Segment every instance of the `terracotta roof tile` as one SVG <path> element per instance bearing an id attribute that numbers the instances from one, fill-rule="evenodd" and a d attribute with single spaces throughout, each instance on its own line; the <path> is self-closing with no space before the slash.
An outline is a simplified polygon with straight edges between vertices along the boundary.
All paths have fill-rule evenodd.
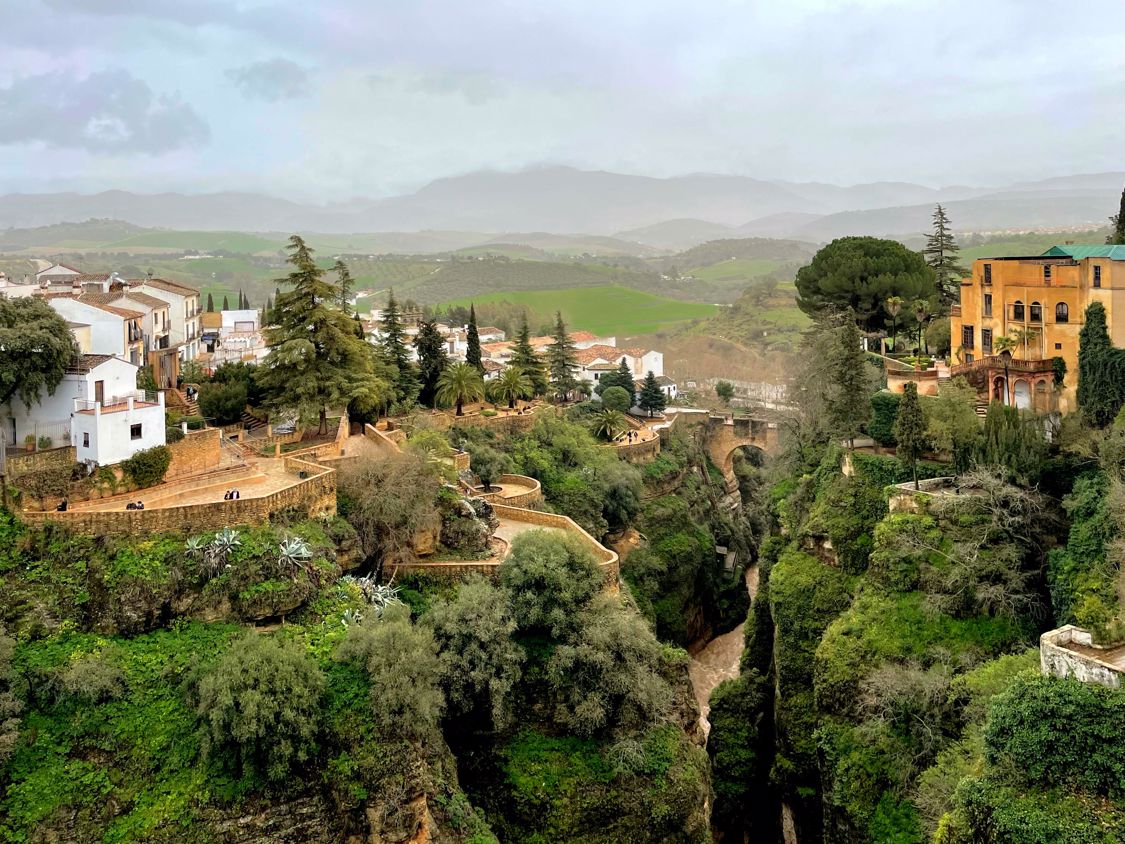
<path id="1" fill-rule="evenodd" d="M 114 355 L 96 354 L 82 354 L 67 367 L 66 372 L 73 374 L 82 374 L 87 373 L 103 363 L 114 358 Z"/>

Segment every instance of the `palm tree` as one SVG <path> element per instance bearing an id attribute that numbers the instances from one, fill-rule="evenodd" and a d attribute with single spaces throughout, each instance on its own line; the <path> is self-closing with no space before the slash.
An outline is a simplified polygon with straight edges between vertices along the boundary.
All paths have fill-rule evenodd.
<path id="1" fill-rule="evenodd" d="M 902 297 L 898 296 L 892 296 L 887 298 L 884 304 L 885 309 L 892 317 L 892 335 L 891 352 L 893 353 L 895 348 L 897 336 L 897 317 L 901 311 L 904 301 Z"/>
<path id="2" fill-rule="evenodd" d="M 591 426 L 594 435 L 601 437 L 608 441 L 613 441 L 627 426 L 624 415 L 620 411 L 607 409 L 597 413 L 592 417 Z"/>
<path id="3" fill-rule="evenodd" d="M 917 358 L 920 359 L 923 352 L 923 340 L 925 320 L 929 314 L 929 304 L 924 300 L 919 299 L 913 303 L 914 313 L 916 319 L 918 323 L 918 339 Z"/>
<path id="4" fill-rule="evenodd" d="M 503 402 L 507 402 L 509 409 L 514 408 L 517 400 L 530 397 L 533 392 L 533 386 L 531 380 L 521 368 L 509 365 L 496 379 L 489 384 L 489 390 L 494 400 Z"/>
<path id="5" fill-rule="evenodd" d="M 1003 335 L 996 337 L 993 341 L 993 350 L 997 355 L 1001 354 L 1005 351 L 1013 351 L 1019 346 L 1021 342 L 1020 338 L 1013 333 L 1012 335 Z"/>
<path id="6" fill-rule="evenodd" d="M 463 405 L 467 402 L 479 401 L 484 398 L 484 383 L 479 373 L 472 365 L 465 362 L 458 362 L 446 368 L 438 378 L 436 396 L 439 401 L 455 405 L 457 417 L 463 415 Z"/>
<path id="7" fill-rule="evenodd" d="M 1029 354 L 1029 347 L 1031 342 L 1038 339 L 1039 335 L 1038 330 L 1030 328 L 1015 328 L 1012 333 L 1015 343 L 1024 347 L 1025 354 Z"/>

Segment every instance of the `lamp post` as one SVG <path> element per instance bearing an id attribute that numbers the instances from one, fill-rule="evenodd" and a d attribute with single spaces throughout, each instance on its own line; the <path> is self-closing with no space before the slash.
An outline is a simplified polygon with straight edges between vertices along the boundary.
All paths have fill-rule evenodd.
<path id="1" fill-rule="evenodd" d="M 999 353 L 1004 366 L 1004 388 L 1005 392 L 1003 405 L 1007 406 L 1011 403 L 1010 398 L 1011 396 L 1009 384 L 1009 366 L 1013 356 L 1011 349 L 1005 348 Z"/>

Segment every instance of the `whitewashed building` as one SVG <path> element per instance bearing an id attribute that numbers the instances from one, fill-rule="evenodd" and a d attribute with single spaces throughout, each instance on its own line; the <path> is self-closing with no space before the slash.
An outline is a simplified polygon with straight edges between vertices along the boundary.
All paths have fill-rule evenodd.
<path id="1" fill-rule="evenodd" d="M 37 403 L 28 406 L 17 396 L 0 408 L 0 415 L 6 417 L 2 428 L 9 445 L 24 445 L 30 438 L 46 447 L 75 446 L 78 461 L 99 465 L 111 465 L 121 462 L 140 450 L 166 444 L 163 393 L 146 393 L 136 388 L 137 365 L 108 354 L 82 354 L 69 369 L 53 393 L 42 392 Z"/>
<path id="2" fill-rule="evenodd" d="M 193 360 L 199 355 L 201 342 L 200 299 L 198 290 L 179 283 L 161 279 L 129 280 L 130 289 L 150 295 L 169 303 L 170 331 L 170 346 L 177 347 L 181 361 Z"/>

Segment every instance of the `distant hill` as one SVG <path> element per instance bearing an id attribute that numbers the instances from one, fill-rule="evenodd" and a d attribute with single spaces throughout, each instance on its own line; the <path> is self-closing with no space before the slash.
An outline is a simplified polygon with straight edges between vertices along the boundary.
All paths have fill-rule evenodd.
<path id="1" fill-rule="evenodd" d="M 736 232 L 732 227 L 704 220 L 686 218 L 667 221 L 616 233 L 615 237 L 625 241 L 629 241 L 664 250 L 683 250 L 707 241 L 731 236 Z"/>
<path id="2" fill-rule="evenodd" d="M 817 241 L 852 233 L 905 234 L 926 229 L 928 212 L 938 200 L 949 205 L 955 228 L 962 230 L 1078 225 L 1102 221 L 1115 211 L 1125 173 L 1072 175 L 1006 186 L 932 188 L 905 182 L 881 182 L 849 186 L 762 180 L 743 176 L 700 174 L 661 178 L 548 166 L 514 173 L 482 172 L 435 180 L 414 193 L 375 200 L 358 200 L 326 205 L 308 205 L 258 194 L 234 192 L 191 195 L 171 193 L 144 195 L 112 190 L 97 194 L 16 194 L 0 197 L 0 227 L 35 227 L 91 218 L 119 220 L 135 225 L 170 229 L 267 233 L 399 233 L 390 249 L 356 245 L 356 250 L 407 251 L 403 240 L 409 232 L 427 235 L 431 252 L 477 245 L 482 239 L 457 237 L 457 233 L 491 233 L 487 240 L 514 242 L 504 232 L 580 233 L 599 237 L 612 235 L 657 249 L 674 250 L 706 240 L 740 234 L 765 234 Z M 573 249 L 577 244 L 544 245 L 515 240 L 550 252 Z M 363 234 L 343 234 L 347 243 L 368 242 Z"/>

